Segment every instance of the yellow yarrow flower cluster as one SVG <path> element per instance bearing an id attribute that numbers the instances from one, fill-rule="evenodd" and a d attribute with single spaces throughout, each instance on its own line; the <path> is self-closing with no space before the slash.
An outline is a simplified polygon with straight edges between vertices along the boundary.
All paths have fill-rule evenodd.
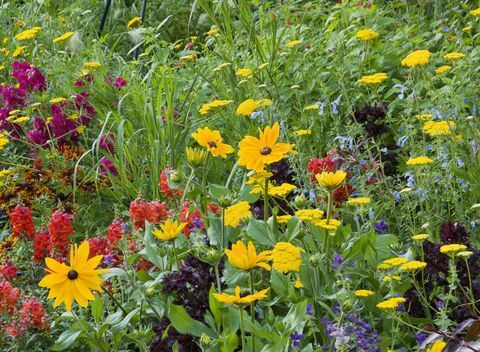
<path id="1" fill-rule="evenodd" d="M 260 172 L 256 172 L 250 175 L 246 183 L 246 184 L 251 185 L 264 185 L 266 180 L 270 179 L 273 175 L 273 173 L 264 171 Z"/>
<path id="2" fill-rule="evenodd" d="M 382 269 L 384 270 L 389 269 L 400 266 L 408 262 L 409 261 L 405 258 L 401 257 L 394 257 L 396 258 L 392 258 L 385 260 L 382 262 L 377 266 L 377 269 Z"/>
<path id="3" fill-rule="evenodd" d="M 332 231 L 337 230 L 338 227 L 341 226 L 341 222 L 339 220 L 333 219 L 321 219 L 323 220 L 318 220 L 314 222 L 314 225 L 321 228 Z M 333 235 L 336 233 L 332 233 L 329 235 Z"/>
<path id="4" fill-rule="evenodd" d="M 281 216 L 277 216 L 276 219 L 278 224 L 284 224 L 288 223 L 288 221 L 293 217 L 290 215 L 279 215 Z"/>
<path id="5" fill-rule="evenodd" d="M 411 261 L 401 265 L 399 268 L 402 271 L 414 271 L 425 268 L 427 265 L 427 263 L 422 261 Z"/>
<path id="6" fill-rule="evenodd" d="M 467 246 L 462 244 L 447 244 L 449 245 L 444 245 L 440 247 L 440 251 L 441 253 L 450 255 L 451 254 L 455 254 L 456 252 L 463 251 L 467 249 Z"/>
<path id="7" fill-rule="evenodd" d="M 402 65 L 408 67 L 415 67 L 425 65 L 429 63 L 429 59 L 431 54 L 431 52 L 427 50 L 416 50 L 409 54 L 404 58 L 401 62 Z"/>
<path id="8" fill-rule="evenodd" d="M 228 207 L 225 209 L 224 222 L 225 226 L 237 227 L 240 223 L 240 221 L 247 217 L 251 216 L 252 214 L 249 203 L 245 201 L 243 201 Z"/>
<path id="9" fill-rule="evenodd" d="M 238 69 L 235 73 L 236 76 L 240 78 L 249 78 L 253 75 L 253 71 L 252 69 L 244 68 L 240 68 L 242 69 Z"/>
<path id="10" fill-rule="evenodd" d="M 286 273 L 292 271 L 298 272 L 300 270 L 300 266 L 302 262 L 301 255 L 302 249 L 291 244 L 287 242 L 278 242 L 272 251 L 271 255 L 272 261 L 273 259 L 272 267 L 276 270 Z"/>
<path id="11" fill-rule="evenodd" d="M 293 133 L 299 136 L 307 135 L 311 135 L 312 134 L 312 130 L 298 130 Z"/>
<path id="12" fill-rule="evenodd" d="M 435 136 L 444 135 L 449 133 L 451 128 L 455 126 L 455 122 L 453 121 L 428 121 L 424 123 L 423 129 L 425 133 L 431 136 Z"/>
<path id="13" fill-rule="evenodd" d="M 465 57 L 466 56 L 462 53 L 456 52 L 451 52 L 453 53 L 449 53 L 445 55 L 444 54 L 444 59 L 454 61 Z"/>
<path id="14" fill-rule="evenodd" d="M 25 48 L 26 50 L 26 46 L 21 46 L 17 48 L 15 48 L 17 49 L 13 52 L 12 57 L 15 58 L 22 55 L 24 50 Z"/>
<path id="15" fill-rule="evenodd" d="M 262 99 L 258 100 L 248 99 L 244 101 L 237 107 L 236 112 L 236 114 L 241 116 L 245 116 L 249 117 L 253 112 L 259 108 L 264 107 L 270 106 L 273 102 L 269 99 Z"/>
<path id="16" fill-rule="evenodd" d="M 38 33 L 42 30 L 41 27 L 35 27 L 31 29 L 28 29 L 16 35 L 15 38 L 18 41 L 25 41 L 34 39 Z"/>
<path id="17" fill-rule="evenodd" d="M 0 132 L 0 150 L 4 149 L 4 148 L 9 142 L 8 137 L 7 139 L 8 134 L 6 132 L 2 132 L 1 134 Z"/>
<path id="18" fill-rule="evenodd" d="M 324 213 L 324 211 L 317 209 L 302 209 L 295 212 L 295 216 L 299 218 L 304 221 L 312 221 L 319 220 L 323 217 Z"/>
<path id="19" fill-rule="evenodd" d="M 388 77 L 386 73 L 375 73 L 375 74 L 363 76 L 358 80 L 358 83 L 372 85 L 379 84 L 386 80 Z"/>
<path id="20" fill-rule="evenodd" d="M 433 163 L 433 160 L 428 157 L 424 156 L 420 156 L 420 157 L 411 158 L 405 163 L 409 166 L 425 165 Z"/>
<path id="21" fill-rule="evenodd" d="M 371 199 L 367 197 L 360 197 L 356 198 L 350 198 L 347 202 L 348 205 L 357 206 L 361 206 L 369 204 L 371 201 Z"/>
<path id="22" fill-rule="evenodd" d="M 84 67 L 89 68 L 98 68 L 102 66 L 103 65 L 99 62 L 95 61 L 90 61 L 92 62 L 85 62 L 83 65 Z"/>
<path id="23" fill-rule="evenodd" d="M 288 42 L 286 45 L 287 48 L 293 48 L 301 44 L 303 42 L 300 40 L 295 40 Z"/>
<path id="24" fill-rule="evenodd" d="M 440 67 L 435 70 L 435 73 L 440 74 L 442 74 L 450 70 L 451 70 L 452 67 L 448 65 L 445 65 Z"/>
<path id="25" fill-rule="evenodd" d="M 202 115 L 206 115 L 215 110 L 218 108 L 220 108 L 230 104 L 233 101 L 227 100 L 214 100 L 214 101 L 207 103 L 203 104 L 201 108 L 199 109 L 199 113 Z"/>
<path id="26" fill-rule="evenodd" d="M 406 299 L 403 297 L 395 297 L 388 299 L 379 303 L 376 305 L 379 309 L 386 310 L 393 310 L 397 309 L 399 305 L 406 302 Z"/>
<path id="27" fill-rule="evenodd" d="M 368 41 L 373 40 L 379 37 L 379 33 L 378 33 L 371 29 L 363 29 L 365 30 L 361 30 L 356 33 L 357 38 L 358 38 L 364 41 Z"/>
<path id="28" fill-rule="evenodd" d="M 427 239 L 429 238 L 429 234 L 419 234 L 412 236 L 412 240 L 420 242 L 422 242 Z"/>
<path id="29" fill-rule="evenodd" d="M 56 97 L 58 98 L 53 98 L 49 100 L 49 103 L 54 104 L 62 103 L 62 102 L 66 101 L 66 99 L 62 97 Z"/>
<path id="30" fill-rule="evenodd" d="M 67 40 L 71 38 L 75 33 L 73 32 L 68 32 L 52 40 L 54 41 L 51 42 L 55 43 L 59 43 Z"/>
<path id="31" fill-rule="evenodd" d="M 374 292 L 370 290 L 366 290 L 362 289 L 363 290 L 357 290 L 354 292 L 355 296 L 360 297 L 366 297 L 370 296 L 374 294 Z"/>

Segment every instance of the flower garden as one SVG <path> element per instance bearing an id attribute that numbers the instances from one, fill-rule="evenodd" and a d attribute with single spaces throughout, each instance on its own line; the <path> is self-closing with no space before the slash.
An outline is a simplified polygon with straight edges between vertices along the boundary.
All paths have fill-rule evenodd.
<path id="1" fill-rule="evenodd" d="M 141 1 L 53 0 L 0 1 L 0 351 L 204 351 L 208 352 L 357 351 L 480 351 L 480 147 L 479 122 L 480 4 L 474 1 L 224 0 Z"/>

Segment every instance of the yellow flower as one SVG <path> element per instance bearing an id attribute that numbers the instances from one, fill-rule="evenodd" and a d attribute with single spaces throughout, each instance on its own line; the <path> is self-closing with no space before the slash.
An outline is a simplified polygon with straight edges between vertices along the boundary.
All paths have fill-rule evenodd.
<path id="1" fill-rule="evenodd" d="M 218 29 L 215 27 L 211 27 L 211 29 L 207 32 L 205 33 L 209 36 L 215 37 L 218 36 L 219 32 L 218 34 Z"/>
<path id="2" fill-rule="evenodd" d="M 430 237 L 429 236 L 428 234 L 418 234 L 413 236 L 412 235 L 412 240 L 420 242 L 422 242 Z"/>
<path id="3" fill-rule="evenodd" d="M 229 145 L 224 143 L 221 135 L 218 130 L 211 130 L 207 127 L 203 128 L 205 129 L 198 128 L 196 133 L 192 133 L 192 137 L 196 140 L 199 145 L 206 148 L 215 157 L 219 156 L 226 159 L 228 153 L 229 154 L 234 151 L 233 147 Z"/>
<path id="4" fill-rule="evenodd" d="M 0 178 L 2 178 L 10 174 L 10 170 L 8 169 L 3 169 L 5 170 L 1 170 L 0 173 Z"/>
<path id="5" fill-rule="evenodd" d="M 304 287 L 303 283 L 302 283 L 300 278 L 296 278 L 295 282 L 294 283 L 294 287 L 300 289 L 304 288 Z"/>
<path id="6" fill-rule="evenodd" d="M 408 262 L 409 261 L 405 258 L 401 257 L 394 257 L 396 258 L 391 258 L 383 261 L 382 263 L 387 265 L 391 267 L 394 267 L 399 266 Z"/>
<path id="7" fill-rule="evenodd" d="M 338 170 L 334 172 L 323 172 L 315 175 L 315 177 L 320 186 L 321 186 L 328 190 L 332 191 L 339 187 L 344 181 L 347 175 L 343 170 Z"/>
<path id="8" fill-rule="evenodd" d="M 51 42 L 56 43 L 57 43 L 65 41 L 71 38 L 74 34 L 74 32 L 67 32 L 65 33 L 59 37 L 56 38 Z"/>
<path id="9" fill-rule="evenodd" d="M 433 114 L 419 114 L 421 115 L 417 115 L 417 119 L 421 121 L 430 120 L 433 116 Z"/>
<path id="10" fill-rule="evenodd" d="M 0 150 L 4 149 L 4 148 L 9 142 L 8 138 L 7 137 L 7 133 L 3 132 L 4 133 L 0 133 Z"/>
<path id="11" fill-rule="evenodd" d="M 263 171 L 261 172 L 256 172 L 249 176 L 248 180 L 247 180 L 246 184 L 251 185 L 264 185 L 266 180 L 271 178 L 274 175 L 270 172 Z"/>
<path id="12" fill-rule="evenodd" d="M 380 263 L 377 267 L 377 269 L 382 270 L 388 270 L 388 269 L 392 268 L 392 266 L 388 264 L 384 263 Z"/>
<path id="13" fill-rule="evenodd" d="M 304 108 L 303 111 L 317 110 L 321 107 L 320 106 L 316 104 L 311 104 L 313 105 L 309 105 Z"/>
<path id="14" fill-rule="evenodd" d="M 224 222 L 225 226 L 237 227 L 242 219 L 252 215 L 249 203 L 245 201 L 243 201 L 226 208 L 224 216 Z"/>
<path id="15" fill-rule="evenodd" d="M 451 128 L 455 126 L 455 122 L 453 121 L 437 121 L 439 122 L 432 121 L 428 121 L 424 123 L 423 129 L 425 133 L 431 136 L 435 136 L 444 135 L 449 133 Z"/>
<path id="16" fill-rule="evenodd" d="M 164 223 L 160 225 L 160 229 L 155 229 L 153 232 L 154 235 L 159 238 L 166 241 L 172 240 L 176 238 L 181 232 L 186 225 L 186 223 L 180 223 L 176 220 L 172 222 L 168 218 Z"/>
<path id="17" fill-rule="evenodd" d="M 442 352 L 446 346 L 447 345 L 444 341 L 438 340 L 434 342 L 431 348 L 427 349 L 427 351 L 425 352 Z"/>
<path id="18" fill-rule="evenodd" d="M 20 117 L 13 120 L 12 123 L 18 124 L 22 124 L 30 120 L 30 117 L 26 116 L 22 116 L 24 117 Z"/>
<path id="19" fill-rule="evenodd" d="M 471 27 L 473 26 L 469 25 L 467 26 L 466 26 L 462 28 L 462 32 L 467 32 L 471 30 L 473 28 Z"/>
<path id="20" fill-rule="evenodd" d="M 16 27 L 22 27 L 26 24 L 25 23 L 24 21 L 20 19 L 21 20 L 18 20 L 15 24 Z"/>
<path id="21" fill-rule="evenodd" d="M 440 74 L 442 74 L 450 70 L 453 67 L 446 65 L 440 67 L 435 70 L 435 73 Z"/>
<path id="22" fill-rule="evenodd" d="M 89 244 L 85 240 L 77 249 L 77 245 L 71 246 L 70 253 L 70 262 L 68 266 L 64 263 L 60 263 L 52 258 L 45 258 L 45 262 L 48 268 L 47 274 L 39 283 L 39 287 L 46 287 L 50 289 L 48 297 L 50 299 L 55 298 L 54 308 L 64 302 L 67 311 L 71 311 L 72 303 L 74 299 L 80 306 L 85 307 L 88 305 L 88 301 L 95 300 L 91 290 L 103 292 L 101 286 L 103 279 L 98 275 L 109 271 L 105 269 L 95 269 L 100 263 L 102 259 L 102 255 L 95 256 L 89 259 Z"/>
<path id="23" fill-rule="evenodd" d="M 375 73 L 375 74 L 363 76 L 358 80 L 358 83 L 364 84 L 368 84 L 372 85 L 379 84 L 386 80 L 388 77 L 386 73 Z"/>
<path id="24" fill-rule="evenodd" d="M 347 202 L 348 205 L 357 205 L 362 206 L 370 203 L 371 201 L 371 199 L 367 197 L 360 197 L 356 198 L 350 198 Z"/>
<path id="25" fill-rule="evenodd" d="M 300 40 L 295 40 L 288 42 L 286 45 L 287 48 L 292 48 L 297 46 L 301 44 L 303 42 Z"/>
<path id="26" fill-rule="evenodd" d="M 284 183 L 279 186 L 277 186 L 269 187 L 268 192 L 268 194 L 274 197 L 280 197 L 282 198 L 297 188 L 296 186 L 291 184 L 285 183 Z"/>
<path id="27" fill-rule="evenodd" d="M 341 222 L 335 219 L 329 219 L 327 222 L 327 219 L 323 219 L 314 222 L 314 225 L 327 230 L 336 230 L 340 225 L 341 227 Z M 335 233 L 331 233 L 330 235 L 335 235 Z"/>
<path id="28" fill-rule="evenodd" d="M 291 244 L 287 242 L 278 242 L 275 246 L 271 254 L 271 257 L 273 261 L 272 267 L 276 270 L 281 271 L 285 273 L 292 271 L 298 272 L 300 270 L 300 266 L 302 262 L 301 255 L 302 249 Z"/>
<path id="29" fill-rule="evenodd" d="M 231 101 L 227 100 L 215 100 L 213 101 L 202 105 L 202 106 L 199 111 L 200 114 L 202 115 L 206 115 L 216 109 L 219 108 L 223 107 L 231 103 Z"/>
<path id="30" fill-rule="evenodd" d="M 378 38 L 379 34 L 371 29 L 363 29 L 365 30 L 361 30 L 356 33 L 357 38 L 358 38 L 364 41 L 369 41 Z"/>
<path id="31" fill-rule="evenodd" d="M 394 297 L 389 299 L 388 299 L 379 303 L 376 305 L 379 309 L 386 310 L 393 310 L 397 309 L 399 305 L 407 301 L 406 300 L 406 299 L 402 297 Z"/>
<path id="32" fill-rule="evenodd" d="M 238 153 L 239 157 L 239 165 L 248 167 L 246 168 L 258 172 L 264 171 L 265 166 L 273 163 L 279 161 L 284 158 L 287 153 L 297 153 L 292 149 L 292 145 L 285 143 L 277 143 L 280 131 L 280 127 L 277 121 L 272 127 L 266 127 L 263 132 L 261 129 L 259 138 L 251 136 L 245 136 L 239 144 L 239 149 Z"/>
<path id="33" fill-rule="evenodd" d="M 401 279 L 401 277 L 397 275 L 393 275 L 391 276 L 385 276 L 382 281 L 386 282 L 393 281 L 400 281 Z"/>
<path id="34" fill-rule="evenodd" d="M 416 50 L 409 54 L 400 62 L 404 66 L 411 67 L 415 67 L 425 65 L 429 63 L 429 59 L 431 54 L 430 51 L 426 50 Z"/>
<path id="35" fill-rule="evenodd" d="M 86 62 L 82 65 L 85 67 L 90 68 L 98 68 L 102 66 L 102 64 L 101 63 L 96 61 L 91 61 L 93 62 Z"/>
<path id="36" fill-rule="evenodd" d="M 401 265 L 399 269 L 402 271 L 413 271 L 425 268 L 427 265 L 427 263 L 420 261 L 412 261 Z"/>
<path id="37" fill-rule="evenodd" d="M 238 69 L 235 73 L 236 76 L 240 78 L 248 78 L 252 76 L 253 72 L 253 70 L 246 68 L 240 68 L 242 69 Z"/>
<path id="38" fill-rule="evenodd" d="M 52 98 L 49 102 L 49 103 L 56 104 L 61 103 L 65 101 L 66 101 L 66 99 L 62 97 L 57 97 L 59 98 Z"/>
<path id="39" fill-rule="evenodd" d="M 373 291 L 367 290 L 361 289 L 363 290 L 358 290 L 354 292 L 355 296 L 360 297 L 367 297 L 373 295 L 374 293 Z"/>
<path id="40" fill-rule="evenodd" d="M 265 289 L 254 294 L 252 294 L 242 297 L 240 296 L 241 291 L 240 286 L 236 286 L 235 291 L 235 295 L 230 295 L 223 293 L 214 293 L 214 298 L 218 301 L 223 303 L 227 303 L 232 305 L 239 306 L 247 305 L 251 303 L 265 298 L 269 288 Z"/>
<path id="41" fill-rule="evenodd" d="M 237 115 L 245 116 L 249 117 L 258 107 L 259 109 L 259 102 L 252 99 L 248 99 L 244 101 L 237 107 L 236 112 Z"/>
<path id="42" fill-rule="evenodd" d="M 27 46 L 21 46 L 17 48 L 15 48 L 17 49 L 13 52 L 12 57 L 15 58 L 21 55 L 22 55 L 23 51 L 26 47 Z"/>
<path id="43" fill-rule="evenodd" d="M 36 28 L 26 30 L 16 35 L 15 38 L 18 41 L 25 41 L 34 39 L 38 33 L 41 29 L 40 27 L 36 27 Z"/>
<path id="44" fill-rule="evenodd" d="M 188 161 L 191 165 L 196 167 L 201 166 L 205 163 L 207 156 L 207 152 L 208 151 L 197 148 L 186 148 L 186 152 L 187 158 Z"/>
<path id="45" fill-rule="evenodd" d="M 466 56 L 462 53 L 456 52 L 451 52 L 453 53 L 449 53 L 444 56 L 444 59 L 454 61 L 465 57 Z"/>
<path id="46" fill-rule="evenodd" d="M 470 15 L 478 17 L 479 15 L 480 17 L 480 8 L 477 8 L 477 9 L 470 11 Z"/>
<path id="47" fill-rule="evenodd" d="M 76 130 L 79 134 L 83 134 L 86 128 L 86 126 L 82 125 L 81 125 L 77 127 Z"/>
<path id="48" fill-rule="evenodd" d="M 324 214 L 324 211 L 317 209 L 302 209 L 295 212 L 295 216 L 296 216 L 301 219 L 301 220 L 306 221 L 320 220 Z"/>
<path id="49" fill-rule="evenodd" d="M 467 246 L 462 244 L 447 244 L 449 245 L 444 245 L 440 247 L 440 252 L 444 254 L 455 254 L 456 252 L 463 251 L 467 249 Z"/>
<path id="50" fill-rule="evenodd" d="M 0 65 L 0 71 L 5 70 L 5 66 L 4 65 Z"/>
<path id="51" fill-rule="evenodd" d="M 312 130 L 298 130 L 294 132 L 296 135 L 301 136 L 306 135 L 310 135 L 312 134 Z"/>
<path id="52" fill-rule="evenodd" d="M 252 269 L 256 267 L 260 267 L 269 270 L 271 269 L 270 265 L 266 262 L 271 260 L 271 250 L 260 252 L 258 256 L 254 245 L 250 240 L 248 243 L 248 248 L 242 241 L 238 240 L 235 245 L 233 243 L 231 250 L 225 248 L 225 253 L 227 257 L 229 262 L 235 267 L 239 269 L 247 271 Z"/>
<path id="53" fill-rule="evenodd" d="M 425 156 L 419 156 L 421 157 L 411 158 L 406 162 L 406 165 L 413 166 L 421 165 L 425 165 L 433 163 L 433 160 Z"/>
<path id="54" fill-rule="evenodd" d="M 142 20 L 141 21 L 141 17 L 135 17 L 131 19 L 127 24 L 127 28 L 130 28 L 137 24 L 141 24 Z"/>
<path id="55" fill-rule="evenodd" d="M 276 217 L 278 225 L 279 224 L 284 224 L 288 223 L 288 222 L 291 218 L 293 216 L 289 215 L 281 215 Z"/>

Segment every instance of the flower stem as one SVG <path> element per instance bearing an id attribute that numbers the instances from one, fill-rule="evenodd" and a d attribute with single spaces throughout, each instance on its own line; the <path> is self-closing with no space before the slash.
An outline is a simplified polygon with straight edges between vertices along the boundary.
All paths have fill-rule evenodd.
<path id="1" fill-rule="evenodd" d="M 180 269 L 180 265 L 176 250 L 175 240 L 176 239 L 172 240 L 172 246 L 173 252 L 175 259 L 175 260 L 177 264 L 177 269 Z"/>
<path id="2" fill-rule="evenodd" d="M 180 204 L 180 208 L 182 207 L 187 195 L 189 187 L 194 177 L 195 173 L 195 170 L 192 166 L 190 174 L 184 189 L 181 200 Z"/>
<path id="3" fill-rule="evenodd" d="M 252 351 L 255 351 L 255 340 L 253 330 L 253 328 L 255 320 L 254 303 L 252 301 L 250 304 L 250 311 L 252 327 L 251 335 L 252 343 Z M 254 287 L 253 274 L 253 270 L 250 270 L 249 274 L 250 288 L 250 294 L 254 294 Z"/>
<path id="4" fill-rule="evenodd" d="M 266 178 L 264 188 L 264 193 L 263 197 L 264 203 L 264 221 L 266 222 L 268 219 L 269 210 L 268 195 L 268 186 L 269 180 L 270 179 Z"/>
<path id="5" fill-rule="evenodd" d="M 224 249 L 225 243 L 225 209 L 226 208 L 222 207 L 221 214 L 221 242 L 220 247 L 222 250 L 222 252 L 225 248 Z"/>
<path id="6" fill-rule="evenodd" d="M 239 308 L 240 321 L 241 339 L 242 347 L 241 351 L 244 352 L 245 350 L 245 334 L 244 330 L 243 313 L 243 308 L 241 305 Z"/>
<path id="7" fill-rule="evenodd" d="M 113 301 L 122 311 L 126 316 L 128 313 L 123 307 L 116 299 L 110 291 L 105 287 L 103 287 L 104 290 L 107 294 Z"/>
<path id="8" fill-rule="evenodd" d="M 218 265 L 219 267 L 219 261 L 214 267 L 215 274 L 217 286 L 217 290 L 220 294 L 222 292 L 220 279 L 219 270 Z"/>

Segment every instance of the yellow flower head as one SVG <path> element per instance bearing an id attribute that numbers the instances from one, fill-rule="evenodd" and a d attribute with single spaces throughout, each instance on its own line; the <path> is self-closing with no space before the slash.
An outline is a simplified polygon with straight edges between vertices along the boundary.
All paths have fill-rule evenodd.
<path id="1" fill-rule="evenodd" d="M 425 268 L 427 265 L 427 263 L 420 261 L 412 261 L 401 265 L 399 269 L 402 271 L 413 271 Z"/>
<path id="2" fill-rule="evenodd" d="M 303 111 L 317 110 L 321 107 L 320 106 L 316 104 L 311 104 L 313 105 L 309 105 L 305 107 L 304 107 Z"/>
<path id="3" fill-rule="evenodd" d="M 299 289 L 304 288 L 304 287 L 303 283 L 302 283 L 300 278 L 296 278 L 295 282 L 294 283 L 294 287 Z"/>
<path id="4" fill-rule="evenodd" d="M 365 290 L 361 289 L 363 290 L 358 290 L 354 292 L 355 296 L 360 297 L 366 297 L 370 296 L 374 294 L 374 292 L 369 290 Z"/>
<path id="5" fill-rule="evenodd" d="M 395 297 L 388 299 L 379 303 L 376 305 L 379 309 L 386 310 L 393 310 L 397 309 L 399 305 L 406 302 L 406 299 L 402 297 Z"/>
<path id="6" fill-rule="evenodd" d="M 141 23 L 142 22 L 141 17 L 135 17 L 131 19 L 127 24 L 127 28 L 131 28 L 136 25 Z"/>
<path id="7" fill-rule="evenodd" d="M 453 53 L 449 53 L 444 56 L 444 59 L 454 61 L 465 57 L 466 56 L 462 53 L 456 52 L 451 52 Z"/>
<path id="8" fill-rule="evenodd" d="M 18 124 L 22 124 L 30 120 L 30 117 L 26 116 L 22 116 L 22 117 L 17 118 L 12 121 L 12 123 Z"/>
<path id="9" fill-rule="evenodd" d="M 15 38 L 18 41 L 26 41 L 34 39 L 38 33 L 41 29 L 40 27 L 34 27 L 36 28 L 29 29 L 22 32 L 16 35 Z"/>
<path id="10" fill-rule="evenodd" d="M 54 304 L 54 308 L 64 302 L 67 311 L 71 311 L 72 303 L 74 299 L 81 307 L 87 307 L 89 301 L 95 300 L 91 290 L 103 292 L 101 286 L 103 280 L 99 275 L 109 271 L 105 269 L 96 269 L 102 259 L 102 255 L 95 256 L 89 260 L 89 244 L 85 240 L 77 249 L 77 245 L 71 246 L 70 255 L 70 262 L 68 266 L 64 263 L 60 263 L 52 258 L 45 258 L 45 262 L 47 266 L 47 274 L 39 283 L 39 287 L 46 287 L 50 289 L 48 299 L 55 299 Z"/>
<path id="11" fill-rule="evenodd" d="M 92 62 L 85 62 L 83 65 L 84 67 L 89 68 L 93 68 L 93 69 L 101 67 L 103 65 L 99 62 L 95 61 L 90 61 Z"/>
<path id="12" fill-rule="evenodd" d="M 196 148 L 186 148 L 186 151 L 187 159 L 190 164 L 191 165 L 196 167 L 201 166 L 205 163 L 207 156 L 207 151 L 202 149 Z"/>
<path id="13" fill-rule="evenodd" d="M 21 46 L 17 48 L 15 48 L 17 49 L 13 52 L 12 57 L 15 58 L 23 54 L 24 49 L 26 49 L 26 46 Z"/>
<path id="14" fill-rule="evenodd" d="M 291 271 L 299 272 L 302 261 L 301 256 L 302 249 L 291 244 L 287 242 L 278 242 L 271 253 L 271 257 L 273 261 L 272 267 L 276 270 L 281 271 L 284 273 Z"/>
<path id="15" fill-rule="evenodd" d="M 431 136 L 436 136 L 445 135 L 449 133 L 451 129 L 451 128 L 455 126 L 455 122 L 453 121 L 428 121 L 424 123 L 423 129 L 425 133 Z"/>
<path id="16" fill-rule="evenodd" d="M 208 36 L 215 37 L 219 35 L 219 33 L 218 29 L 214 26 L 212 26 L 210 30 L 207 32 L 206 33 Z"/>
<path id="17" fill-rule="evenodd" d="M 296 210 L 295 215 L 297 217 L 304 221 L 310 221 L 319 220 L 323 217 L 324 213 L 324 211 L 317 209 L 301 209 L 297 211 Z"/>
<path id="18" fill-rule="evenodd" d="M 214 110 L 225 106 L 231 103 L 231 101 L 227 100 L 215 100 L 213 101 L 202 105 L 202 106 L 199 111 L 200 114 L 202 115 L 206 115 Z"/>
<path id="19" fill-rule="evenodd" d="M 408 262 L 409 261 L 405 258 L 401 257 L 394 257 L 396 258 L 391 258 L 383 261 L 382 263 L 387 265 L 390 267 L 394 267 L 399 266 Z"/>
<path id="20" fill-rule="evenodd" d="M 4 148 L 9 142 L 8 138 L 7 137 L 7 133 L 3 132 L 4 133 L 0 133 L 0 150 L 4 149 Z"/>
<path id="21" fill-rule="evenodd" d="M 289 215 L 281 215 L 276 217 L 278 225 L 279 224 L 284 224 L 288 223 L 288 222 L 291 218 L 293 216 Z"/>
<path id="22" fill-rule="evenodd" d="M 295 40 L 288 42 L 286 45 L 287 48 L 293 48 L 301 44 L 303 42 L 300 40 Z"/>
<path id="23" fill-rule="evenodd" d="M 266 127 L 263 132 L 261 129 L 259 138 L 251 136 L 245 136 L 239 144 L 239 149 L 238 153 L 239 157 L 239 165 L 248 167 L 246 168 L 258 172 L 264 171 L 265 166 L 273 163 L 279 161 L 284 158 L 287 153 L 297 153 L 291 148 L 294 146 L 286 143 L 277 143 L 280 132 L 280 127 L 277 121 L 272 127 Z"/>
<path id="24" fill-rule="evenodd" d="M 262 299 L 267 297 L 267 293 L 269 288 L 265 289 L 254 294 L 246 295 L 248 296 L 241 297 L 241 291 L 240 286 L 236 286 L 235 291 L 235 295 L 230 295 L 223 293 L 213 293 L 215 299 L 220 302 L 229 304 L 237 306 L 243 306 Z"/>
<path id="25" fill-rule="evenodd" d="M 477 9 L 470 11 L 470 15 L 477 17 L 479 17 L 480 15 L 480 8 L 477 8 Z"/>
<path id="26" fill-rule="evenodd" d="M 240 68 L 242 69 L 238 69 L 235 73 L 236 76 L 240 78 L 248 78 L 252 76 L 253 74 L 253 70 L 246 68 Z"/>
<path id="27" fill-rule="evenodd" d="M 248 180 L 247 180 L 246 184 L 251 185 L 264 185 L 266 180 L 270 179 L 273 175 L 271 172 L 261 171 L 263 172 L 256 172 L 249 176 Z"/>
<path id="28" fill-rule="evenodd" d="M 446 346 L 447 345 L 444 341 L 438 340 L 436 341 L 435 341 L 431 347 L 432 348 L 427 349 L 427 351 L 425 352 L 442 352 Z"/>
<path id="29" fill-rule="evenodd" d="M 285 183 L 284 183 L 279 186 L 277 186 L 269 187 L 268 192 L 268 194 L 274 197 L 278 197 L 283 198 L 288 194 L 297 188 L 296 186 L 291 184 Z"/>
<path id="30" fill-rule="evenodd" d="M 415 67 L 425 65 L 429 63 L 429 59 L 431 54 L 431 52 L 427 50 L 416 50 L 409 54 L 404 58 L 401 62 L 402 65 L 408 67 Z"/>
<path id="31" fill-rule="evenodd" d="M 226 156 L 234 151 L 233 147 L 227 144 L 224 144 L 221 134 L 218 130 L 211 130 L 207 127 L 203 128 L 205 129 L 198 128 L 196 133 L 192 133 L 192 137 L 196 140 L 199 145 L 206 148 L 215 157 L 219 156 L 226 159 Z"/>
<path id="32" fill-rule="evenodd" d="M 231 250 L 225 248 L 225 253 L 227 257 L 230 264 L 239 269 L 247 271 L 252 269 L 256 267 L 260 267 L 269 270 L 271 269 L 270 265 L 266 262 L 271 260 L 272 250 L 260 252 L 258 256 L 254 245 L 250 240 L 248 243 L 248 248 L 242 241 L 238 240 L 235 245 L 233 243 Z"/>
<path id="33" fill-rule="evenodd" d="M 312 134 L 312 130 L 298 130 L 294 132 L 295 134 L 299 136 L 310 135 Z"/>
<path id="34" fill-rule="evenodd" d="M 260 107 L 260 106 L 259 102 L 252 99 L 248 99 L 244 101 L 237 107 L 236 114 L 241 116 L 245 116 L 249 117 L 256 109 Z"/>
<path id="35" fill-rule="evenodd" d="M 448 65 L 443 65 L 445 66 L 438 67 L 435 71 L 435 73 L 440 74 L 442 74 L 450 70 L 451 70 L 452 67 Z"/>
<path id="36" fill-rule="evenodd" d="M 406 163 L 406 165 L 410 166 L 425 165 L 433 163 L 433 160 L 425 156 L 419 156 L 421 157 L 410 158 Z"/>
<path id="37" fill-rule="evenodd" d="M 444 254 L 448 254 L 449 255 L 457 253 L 455 252 L 463 251 L 467 249 L 467 246 L 462 244 L 447 244 L 449 245 L 444 245 L 440 247 L 440 252 Z"/>
<path id="38" fill-rule="evenodd" d="M 172 240 L 176 238 L 182 231 L 183 229 L 186 225 L 186 223 L 180 223 L 176 220 L 172 222 L 168 218 L 164 223 L 160 225 L 160 229 L 155 229 L 153 232 L 154 235 L 159 238 L 166 241 Z"/>
<path id="39" fill-rule="evenodd" d="M 64 34 L 52 40 L 54 41 L 51 42 L 56 43 L 57 43 L 65 41 L 71 38 L 75 33 L 73 32 L 68 32 Z"/>
<path id="40" fill-rule="evenodd" d="M 429 235 L 427 234 L 419 234 L 412 236 L 412 240 L 420 242 L 422 242 L 429 238 Z"/>
<path id="41" fill-rule="evenodd" d="M 225 209 L 224 220 L 225 226 L 237 227 L 242 219 L 252 215 L 249 203 L 245 201 L 243 201 L 228 207 Z"/>
<path id="42" fill-rule="evenodd" d="M 367 197 L 360 197 L 356 198 L 350 198 L 347 202 L 348 205 L 359 206 L 361 206 L 369 204 L 371 201 L 371 199 Z"/>
<path id="43" fill-rule="evenodd" d="M 364 41 L 370 41 L 375 39 L 379 37 L 379 34 L 371 29 L 363 29 L 365 30 L 361 30 L 356 33 L 357 38 L 358 38 Z"/>
<path id="44" fill-rule="evenodd" d="M 461 257 L 466 259 L 470 257 L 470 256 L 474 254 L 473 253 L 472 251 L 461 251 L 456 254 L 457 257 Z"/>
<path id="45" fill-rule="evenodd" d="M 314 225 L 327 230 L 336 230 L 340 225 L 341 227 L 341 222 L 335 219 L 331 219 L 327 220 L 328 219 L 321 219 L 323 220 L 314 221 Z M 335 233 L 330 233 L 331 236 L 335 235 Z"/>
<path id="46" fill-rule="evenodd" d="M 321 173 L 315 175 L 315 177 L 320 186 L 330 191 L 334 190 L 340 186 L 344 181 L 347 175 L 343 170 L 338 170 L 334 172 L 327 172 L 325 171 Z"/>
<path id="47" fill-rule="evenodd" d="M 62 103 L 62 102 L 66 101 L 66 99 L 62 97 L 58 97 L 56 98 L 52 98 L 49 102 L 49 103 L 54 104 Z"/>
<path id="48" fill-rule="evenodd" d="M 364 84 L 373 85 L 379 84 L 386 80 L 388 77 L 386 73 L 375 73 L 375 74 L 363 76 L 358 80 L 358 83 Z"/>

